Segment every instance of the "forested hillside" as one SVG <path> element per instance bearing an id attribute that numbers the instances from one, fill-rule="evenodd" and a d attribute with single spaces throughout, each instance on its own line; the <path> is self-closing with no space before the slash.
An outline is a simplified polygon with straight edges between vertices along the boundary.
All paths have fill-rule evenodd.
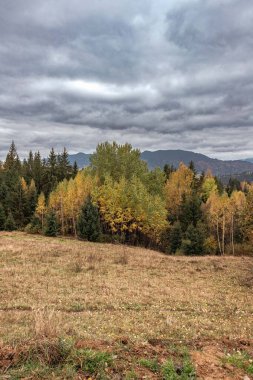
<path id="1" fill-rule="evenodd" d="M 0 168 L 0 229 L 9 231 L 19 229 L 32 233 L 42 233 L 48 236 L 69 235 L 92 241 L 117 242 L 150 247 L 169 253 L 199 254 L 250 253 L 253 234 L 253 185 L 230 180 L 226 188 L 209 172 L 201 175 L 197 174 L 193 161 L 187 166 L 181 162 L 178 169 L 166 164 L 163 170 L 159 168 L 149 170 L 146 162 L 141 159 L 141 152 L 128 144 L 122 145 L 106 143 L 98 144 L 96 151 L 91 157 L 89 166 L 78 171 L 77 165 L 70 165 L 66 148 L 61 154 L 56 154 L 52 148 L 47 159 L 42 160 L 39 152 L 30 152 L 28 158 L 21 163 L 14 142 Z"/>

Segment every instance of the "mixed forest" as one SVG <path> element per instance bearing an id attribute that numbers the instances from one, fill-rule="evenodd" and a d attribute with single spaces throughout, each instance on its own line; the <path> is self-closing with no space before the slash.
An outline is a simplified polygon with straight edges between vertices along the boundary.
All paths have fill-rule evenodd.
<path id="1" fill-rule="evenodd" d="M 193 161 L 187 166 L 181 163 L 177 169 L 170 165 L 165 165 L 164 170 L 157 168 L 150 171 L 145 161 L 141 160 L 140 151 L 128 144 L 120 145 L 106 142 L 98 145 L 96 151 L 91 157 L 89 166 L 79 170 L 76 164 L 70 166 L 67 149 L 58 155 L 52 148 L 48 157 L 43 159 L 39 152 L 30 152 L 27 158 L 21 162 L 13 141 L 5 159 L 0 165 L 0 230 L 24 230 L 29 233 L 40 233 L 49 236 L 63 235 L 72 236 L 91 241 L 116 242 L 154 248 L 170 254 L 233 254 L 250 253 L 253 239 L 253 185 L 231 178 L 225 187 L 211 172 L 197 173 Z"/>

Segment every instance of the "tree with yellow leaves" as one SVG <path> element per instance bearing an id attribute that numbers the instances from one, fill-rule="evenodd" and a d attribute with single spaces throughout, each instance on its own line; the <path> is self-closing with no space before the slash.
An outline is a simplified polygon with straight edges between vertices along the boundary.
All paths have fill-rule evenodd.
<path id="1" fill-rule="evenodd" d="M 44 222 L 45 216 L 47 210 L 45 196 L 43 192 L 39 195 L 35 212 L 36 214 L 39 218 L 41 222 L 42 228 L 43 230 L 44 226 Z"/>
<path id="2" fill-rule="evenodd" d="M 246 202 L 246 198 L 245 194 L 241 191 L 233 191 L 230 198 L 230 209 L 229 207 L 230 215 L 230 237 L 231 241 L 232 253 L 235 254 L 234 239 L 235 231 L 239 228 L 239 224 L 242 218 L 244 210 L 245 210 Z"/>
<path id="3" fill-rule="evenodd" d="M 137 239 L 139 235 L 148 236 L 152 240 L 158 243 L 162 232 L 167 226 L 167 213 L 164 201 L 158 196 L 151 195 L 139 178 L 135 177 L 128 181 L 123 176 L 119 182 L 112 181 L 112 178 L 107 176 L 103 185 L 93 191 L 92 195 L 99 207 L 100 213 L 105 227 L 110 233 L 119 235 L 122 241 Z"/>
<path id="4" fill-rule="evenodd" d="M 192 194 L 192 186 L 194 178 L 194 174 L 192 170 L 182 163 L 180 163 L 178 169 L 170 174 L 169 178 L 166 183 L 165 188 L 166 205 L 170 216 L 172 218 L 175 220 L 178 218 L 180 206 L 182 202 L 184 196 L 186 197 Z"/>
<path id="5" fill-rule="evenodd" d="M 59 183 L 55 190 L 50 194 L 49 201 L 49 208 L 53 210 L 57 217 L 58 221 L 61 226 L 61 231 L 63 235 L 68 232 L 72 232 L 76 237 L 77 233 L 77 220 L 81 207 L 89 195 L 97 180 L 96 177 L 91 177 L 87 169 L 82 171 L 78 172 L 75 178 L 71 178 L 68 182 L 65 178 L 65 180 Z"/>
<path id="6" fill-rule="evenodd" d="M 231 212 L 230 209 L 231 205 L 230 200 L 226 192 L 220 195 L 216 192 L 212 192 L 209 197 L 204 208 L 206 212 L 210 227 L 216 229 L 216 236 L 219 249 L 221 255 L 225 255 L 225 237 L 227 233 L 230 222 L 230 216 Z"/>

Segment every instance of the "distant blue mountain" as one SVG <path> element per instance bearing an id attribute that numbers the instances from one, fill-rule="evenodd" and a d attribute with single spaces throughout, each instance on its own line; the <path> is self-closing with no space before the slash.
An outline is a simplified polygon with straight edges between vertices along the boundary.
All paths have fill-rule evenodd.
<path id="1" fill-rule="evenodd" d="M 82 168 L 88 166 L 90 163 L 90 158 L 91 154 L 88 154 L 80 152 L 76 154 L 70 154 L 69 156 L 69 160 L 72 165 L 73 165 L 75 161 L 76 161 L 79 168 Z"/>
<path id="2" fill-rule="evenodd" d="M 210 170 L 213 174 L 218 176 L 227 175 L 231 175 L 244 172 L 253 173 L 253 158 L 252 162 L 248 160 L 235 160 L 225 161 L 211 158 L 203 154 L 197 153 L 191 151 L 177 150 L 159 150 L 157 151 L 145 151 L 141 154 L 141 158 L 146 161 L 150 169 L 157 167 L 163 168 L 165 164 L 169 164 L 175 166 L 173 167 L 178 167 L 179 163 L 182 162 L 188 165 L 192 160 L 194 163 L 197 171 L 200 172 Z M 80 168 L 82 168 L 89 165 L 90 162 L 89 159 L 91 155 L 83 153 L 76 153 L 78 154 L 69 155 L 70 162 L 73 164 L 75 160 Z"/>
<path id="3" fill-rule="evenodd" d="M 249 158 L 242 160 L 248 162 L 253 163 L 253 158 Z"/>

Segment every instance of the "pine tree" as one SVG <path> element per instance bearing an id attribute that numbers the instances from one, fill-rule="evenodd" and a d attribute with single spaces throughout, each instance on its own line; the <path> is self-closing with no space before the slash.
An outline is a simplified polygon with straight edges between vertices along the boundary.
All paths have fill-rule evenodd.
<path id="1" fill-rule="evenodd" d="M 0 204 L 0 232 L 2 229 L 3 231 L 5 227 L 6 217 L 4 209 L 1 203 Z"/>
<path id="2" fill-rule="evenodd" d="M 16 171 L 20 170 L 21 166 L 21 164 L 19 159 L 14 141 L 13 140 L 10 146 L 9 151 L 6 157 L 6 159 L 4 165 L 4 169 L 7 170 L 12 171 Z"/>
<path id="3" fill-rule="evenodd" d="M 179 222 L 176 222 L 173 226 L 170 233 L 170 247 L 171 253 L 175 253 L 181 246 L 182 242 L 182 231 L 181 226 Z"/>
<path id="4" fill-rule="evenodd" d="M 98 208 L 92 202 L 91 198 L 89 197 L 88 197 L 81 209 L 77 224 L 78 236 L 83 239 L 94 242 L 99 240 L 101 233 L 100 221 Z"/>
<path id="5" fill-rule="evenodd" d="M 52 148 L 49 155 L 48 159 L 46 163 L 45 170 L 43 178 L 43 183 L 44 181 L 43 188 L 46 195 L 47 197 L 51 191 L 56 187 L 58 182 L 59 168 L 58 163 L 57 156 L 55 153 L 53 148 Z"/>
<path id="6" fill-rule="evenodd" d="M 69 162 L 68 153 L 66 148 L 64 146 L 64 149 L 62 153 L 57 157 L 58 163 L 58 180 L 61 181 L 65 179 L 69 179 L 71 175 L 71 166 Z"/>
<path id="7" fill-rule="evenodd" d="M 193 194 L 187 197 L 183 196 L 182 203 L 180 207 L 180 210 L 179 219 L 182 229 L 183 232 L 185 232 L 190 224 L 193 224 L 194 227 L 196 227 L 198 222 L 200 221 L 202 217 L 201 204 L 201 200 L 197 194 Z"/>
<path id="8" fill-rule="evenodd" d="M 10 210 L 10 212 L 8 214 L 5 224 L 5 230 L 8 231 L 12 231 L 16 230 L 16 225 L 12 214 Z"/>
<path id="9" fill-rule="evenodd" d="M 185 240 L 184 238 L 182 245 L 182 248 L 185 254 L 192 255 L 201 254 L 203 253 L 204 245 L 204 235 L 201 226 L 198 226 L 194 227 L 191 223 L 187 229 L 185 236 Z"/>
<path id="10" fill-rule="evenodd" d="M 29 210 L 29 214 L 30 216 L 34 214 L 36 208 L 37 198 L 37 193 L 35 183 L 33 179 L 32 179 L 28 188 L 28 192 Z"/>
<path id="11" fill-rule="evenodd" d="M 58 230 L 58 225 L 55 213 L 52 210 L 46 217 L 46 222 L 44 230 L 44 234 L 47 236 L 53 237 L 57 236 Z"/>
<path id="12" fill-rule="evenodd" d="M 46 168 L 44 167 L 43 167 L 41 158 L 40 153 L 39 151 L 34 154 L 33 173 L 33 178 L 35 182 L 36 188 L 38 193 L 42 192 L 42 188 L 43 170 Z"/>
<path id="13" fill-rule="evenodd" d="M 169 179 L 171 173 L 172 173 L 176 170 L 174 166 L 173 165 L 165 164 L 163 170 L 166 176 L 166 179 Z"/>
<path id="14" fill-rule="evenodd" d="M 78 172 L 78 166 L 76 161 L 74 161 L 73 169 L 72 176 L 74 179 L 77 174 Z"/>

